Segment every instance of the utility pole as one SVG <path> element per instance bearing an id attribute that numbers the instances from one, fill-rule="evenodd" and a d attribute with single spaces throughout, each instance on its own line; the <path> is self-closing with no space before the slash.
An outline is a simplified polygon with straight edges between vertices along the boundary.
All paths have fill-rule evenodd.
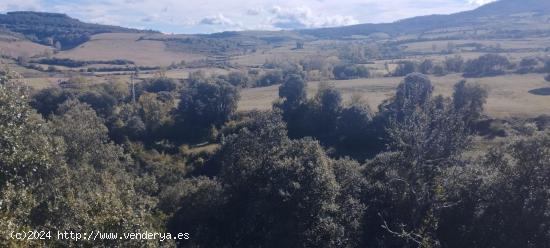
<path id="1" fill-rule="evenodd" d="M 135 76 L 136 78 L 139 74 L 137 73 L 139 73 L 137 67 L 136 67 L 134 72 L 132 73 L 131 78 L 132 90 L 132 94 L 133 104 L 137 103 L 136 102 L 135 85 Z"/>

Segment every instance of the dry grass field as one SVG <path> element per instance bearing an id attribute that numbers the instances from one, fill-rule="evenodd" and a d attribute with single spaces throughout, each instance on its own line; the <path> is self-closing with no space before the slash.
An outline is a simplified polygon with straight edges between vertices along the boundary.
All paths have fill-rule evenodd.
<path id="1" fill-rule="evenodd" d="M 53 48 L 35 43 L 12 36 L 4 34 L 0 35 L 0 55 L 5 56 L 16 58 L 19 56 L 23 56 L 30 57 L 43 54 L 47 51 L 51 53 L 53 52 Z"/>
<path id="2" fill-rule="evenodd" d="M 56 57 L 63 58 L 69 58 L 75 60 L 109 60 L 124 59 L 133 61 L 137 64 L 143 66 L 167 66 L 174 62 L 178 63 L 182 61 L 191 61 L 206 58 L 202 55 L 193 53 L 169 51 L 163 41 L 145 40 L 139 40 L 144 34 L 101 34 L 93 36 L 91 40 L 83 44 L 76 48 L 67 51 L 63 51 L 56 55 Z"/>
<path id="3" fill-rule="evenodd" d="M 457 47 L 463 47 L 465 51 L 474 47 L 468 46 L 475 43 L 480 44 L 486 47 L 498 47 L 502 49 L 529 49 L 546 48 L 550 46 L 550 37 L 544 37 L 540 38 L 534 38 L 512 39 L 503 39 L 481 40 L 440 40 L 432 41 L 414 42 L 408 43 L 403 45 L 406 51 L 419 52 L 426 52 L 433 51 L 440 52 L 448 49 L 449 45 Z"/>
<path id="4" fill-rule="evenodd" d="M 522 58 L 535 56 L 543 58 L 548 57 L 547 50 L 550 46 L 550 37 L 532 37 L 521 39 L 473 39 L 422 41 L 406 43 L 399 45 L 406 56 L 397 59 L 377 60 L 367 66 L 375 78 L 353 80 L 331 81 L 343 94 L 346 101 L 354 94 L 361 93 L 374 111 L 383 100 L 392 96 L 396 87 L 402 79 L 398 77 L 382 77 L 395 69 L 398 62 L 403 59 L 419 61 L 430 59 L 440 63 L 448 56 L 455 55 L 443 53 L 450 45 L 458 48 L 454 51 L 465 59 L 474 59 L 486 53 L 474 50 L 475 45 L 470 48 L 468 44 L 478 43 L 487 48 L 500 48 L 505 50 L 501 53 L 517 64 Z M 129 34 L 96 34 L 91 40 L 73 49 L 58 52 L 55 57 L 77 60 L 109 60 L 124 59 L 133 61 L 142 66 L 165 66 L 183 61 L 189 62 L 206 58 L 206 55 L 191 51 L 169 49 L 163 40 L 171 38 L 185 38 L 184 36 Z M 534 74 L 520 75 L 510 74 L 497 77 L 471 79 L 467 81 L 481 84 L 489 90 L 489 97 L 486 107 L 486 113 L 495 118 L 520 117 L 531 117 L 550 113 L 550 96 L 540 96 L 529 93 L 531 90 L 550 86 L 544 79 L 542 74 Z M 255 52 L 231 57 L 230 61 L 241 68 L 258 67 L 269 61 L 298 61 L 309 56 L 337 57 L 343 41 L 319 40 L 306 42 L 303 49 L 295 49 L 296 43 L 291 41 L 280 43 L 274 47 L 260 46 Z M 278 99 L 278 86 L 247 89 L 242 90 L 239 111 L 246 111 L 256 109 L 270 109 L 274 101 Z M 31 57 L 43 54 L 52 48 L 21 40 L 15 37 L 4 34 L 0 36 L 0 53 L 13 58 L 22 55 Z M 50 74 L 19 67 L 12 60 L 10 66 L 25 76 L 25 81 L 33 87 L 38 89 L 55 86 L 61 81 L 71 77 L 66 72 Z M 431 76 L 437 94 L 450 96 L 454 84 L 463 78 L 459 75 L 455 74 L 441 77 Z M 84 77 L 95 83 L 110 82 L 116 73 L 106 72 Z M 170 78 L 185 79 L 194 68 L 167 70 L 164 75 Z M 221 69 L 210 67 L 200 68 L 211 75 L 225 74 L 234 69 Z M 308 92 L 310 97 L 314 96 L 320 83 L 310 81 Z M 140 74 L 140 80 L 158 76 L 156 71 Z M 129 82 L 129 75 L 119 75 L 119 80 Z"/>
<path id="5" fill-rule="evenodd" d="M 199 69 L 180 69 L 170 70 L 163 72 L 166 77 L 174 79 L 187 79 L 192 72 L 201 71 L 205 73 L 205 75 L 209 76 L 218 75 L 223 75 L 228 74 L 231 70 L 227 69 L 215 68 L 201 69 L 203 68 Z M 139 75 L 140 80 L 141 79 L 145 79 L 157 77 L 160 73 L 149 73 L 145 74 L 143 73 Z"/>
<path id="6" fill-rule="evenodd" d="M 478 83 L 489 90 L 489 96 L 486 107 L 486 113 L 491 116 L 496 118 L 519 117 L 533 117 L 545 114 L 550 114 L 550 96 L 539 96 L 529 93 L 530 90 L 545 87 L 550 87 L 550 84 L 546 82 L 541 74 L 529 74 L 525 75 L 507 75 L 496 77 L 492 77 L 467 80 L 473 83 Z M 330 82 L 342 92 L 345 100 L 349 100 L 354 93 L 361 93 L 374 111 L 378 105 L 384 100 L 392 96 L 396 87 L 403 79 L 399 77 L 388 77 L 386 78 L 378 78 L 351 80 L 333 81 Z M 247 111 L 256 109 L 261 110 L 270 109 L 273 102 L 277 100 L 278 96 L 278 86 L 271 86 L 262 88 L 244 89 L 241 93 L 241 100 L 239 104 L 239 111 Z M 442 77 L 431 77 L 433 83 L 435 88 L 435 93 L 450 96 L 452 92 L 454 84 L 463 78 L 460 75 L 455 74 Z M 319 86 L 319 82 L 311 82 L 308 86 L 308 96 L 313 97 Z"/>
<path id="7" fill-rule="evenodd" d="M 236 64 L 244 66 L 249 66 L 253 67 L 262 65 L 266 62 L 275 60 L 278 61 L 298 61 L 308 56 L 319 55 L 326 57 L 337 56 L 336 52 L 332 50 L 324 50 L 320 47 L 326 42 L 316 41 L 306 43 L 303 49 L 296 49 L 296 43 L 292 42 L 283 43 L 274 47 L 259 49 L 256 52 L 244 55 L 233 57 L 231 61 Z"/>

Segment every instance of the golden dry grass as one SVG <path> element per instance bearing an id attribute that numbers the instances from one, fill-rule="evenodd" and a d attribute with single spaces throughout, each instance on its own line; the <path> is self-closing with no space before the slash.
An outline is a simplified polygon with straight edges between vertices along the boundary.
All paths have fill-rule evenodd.
<path id="1" fill-rule="evenodd" d="M 320 44 L 316 42 L 307 43 L 303 49 L 295 50 L 296 44 L 291 42 L 280 45 L 277 47 L 261 48 L 254 53 L 239 56 L 235 56 L 231 61 L 239 65 L 248 66 L 259 66 L 264 64 L 265 62 L 274 60 L 285 61 L 283 60 L 292 61 L 298 61 L 308 56 L 315 55 L 322 55 L 326 57 L 337 55 L 332 51 L 324 51 L 319 48 Z"/>
<path id="2" fill-rule="evenodd" d="M 93 36 L 91 40 L 74 49 L 57 53 L 55 57 L 68 58 L 79 60 L 104 60 L 127 59 L 144 66 L 166 66 L 173 62 L 188 61 L 205 58 L 204 56 L 190 51 L 170 52 L 163 41 L 139 40 L 145 34 L 102 34 Z M 539 96 L 530 94 L 529 90 L 550 86 L 543 78 L 542 74 L 529 74 L 525 75 L 506 75 L 497 77 L 470 79 L 471 82 L 477 82 L 489 90 L 489 98 L 485 110 L 491 116 L 501 118 L 512 117 L 530 117 L 542 114 L 550 114 L 550 96 Z M 384 99 L 391 97 L 402 78 L 392 77 L 379 77 L 388 72 L 385 67 L 386 62 L 392 71 L 398 60 L 380 60 L 368 66 L 377 78 L 368 79 L 331 81 L 342 93 L 347 101 L 353 93 L 363 94 L 374 111 Z M 235 57 L 230 61 L 243 66 L 258 66 L 270 60 L 289 60 L 296 61 L 309 55 L 335 56 L 335 50 L 321 48 L 331 42 L 314 41 L 306 44 L 305 49 L 294 50 L 295 43 L 289 42 L 277 47 L 263 47 L 254 53 Z M 472 40 L 415 42 L 404 44 L 408 52 L 432 52 L 434 43 L 438 51 L 446 48 L 449 41 L 456 45 L 477 42 L 489 47 L 499 45 L 503 49 L 534 48 L 545 48 L 550 46 L 550 38 L 526 38 L 519 40 L 510 39 L 496 40 Z M 273 103 L 278 97 L 278 85 L 264 88 L 245 89 L 241 92 L 242 98 L 239 104 L 239 111 L 246 111 L 254 109 L 270 109 Z M 0 37 L 0 51 L 13 57 L 20 55 L 34 56 L 43 53 L 50 48 L 30 42 L 18 40 L 11 37 Z M 49 76 L 44 73 L 35 73 L 23 68 L 18 68 L 27 77 L 26 81 L 35 88 L 43 88 L 56 85 L 58 81 L 66 79 L 68 76 Z M 459 75 L 450 75 L 442 77 L 431 77 L 437 93 L 450 96 L 454 84 L 463 78 Z M 515 63 L 526 56 L 548 56 L 546 52 L 533 50 L 515 53 L 503 53 Z M 166 76 L 179 79 L 187 78 L 192 69 L 167 70 Z M 412 56 L 403 59 L 421 60 L 428 58 L 441 62 L 448 55 L 436 54 L 427 56 Z M 476 58 L 484 53 L 464 51 L 459 54 L 466 59 Z M 308 90 L 309 95 L 314 96 L 320 82 L 310 82 Z M 95 82 L 108 82 L 108 72 L 99 76 L 89 78 Z M 225 74 L 228 70 L 207 68 L 208 74 Z M 140 74 L 141 79 L 152 77 L 156 74 Z M 122 75 L 121 80 L 129 81 L 129 75 Z M 166 35 L 156 35 L 160 38 L 171 37 Z"/>
<path id="3" fill-rule="evenodd" d="M 124 59 L 133 61 L 137 64 L 143 66 L 167 66 L 174 62 L 179 64 L 182 60 L 191 61 L 204 58 L 204 56 L 199 54 L 168 51 L 166 45 L 163 41 L 145 40 L 139 40 L 144 34 L 115 34 L 101 34 L 93 36 L 91 40 L 71 50 L 61 52 L 55 57 L 68 58 L 76 60 L 109 60 Z"/>
<path id="4" fill-rule="evenodd" d="M 17 38 L 12 36 L 6 35 L 1 35 L 0 40 L 0 55 L 8 56 L 9 57 L 16 58 L 22 56 L 30 57 L 43 54 L 47 51 L 49 52 L 53 52 L 52 48 L 28 41 Z"/>
<path id="5" fill-rule="evenodd" d="M 543 75 L 539 74 L 529 74 L 525 75 L 506 75 L 502 76 L 476 79 L 470 79 L 467 81 L 478 83 L 489 90 L 489 97 L 486 106 L 486 113 L 491 116 L 496 118 L 519 117 L 533 117 L 544 114 L 550 114 L 550 96 L 539 96 L 528 93 L 530 90 L 545 87 L 550 87 L 550 84 L 544 81 Z M 349 100 L 354 93 L 360 93 L 368 102 L 371 107 L 375 110 L 382 101 L 392 96 L 398 83 L 403 79 L 399 77 L 389 77 L 387 78 L 378 78 L 351 80 L 331 81 L 343 94 L 345 100 Z M 241 100 L 239 104 L 239 111 L 247 111 L 255 109 L 262 110 L 270 109 L 272 104 L 278 97 L 278 85 L 262 88 L 246 89 L 241 92 Z M 435 88 L 435 93 L 447 96 L 451 96 L 454 84 L 463 78 L 460 75 L 455 74 L 442 77 L 431 77 L 433 83 Z M 310 97 L 314 96 L 320 83 L 312 82 L 308 84 L 308 94 Z"/>
<path id="6" fill-rule="evenodd" d="M 550 44 L 550 38 L 546 37 L 540 38 L 509 39 L 476 40 L 439 40 L 433 41 L 413 42 L 402 45 L 407 47 L 404 49 L 407 51 L 420 52 L 429 52 L 433 51 L 433 47 L 437 49 L 434 51 L 441 51 L 447 49 L 448 44 L 452 44 L 456 46 L 466 45 L 473 43 L 477 43 L 487 47 L 499 47 L 503 49 L 517 49 L 521 48 L 525 49 L 544 48 L 548 47 L 548 44 Z"/>

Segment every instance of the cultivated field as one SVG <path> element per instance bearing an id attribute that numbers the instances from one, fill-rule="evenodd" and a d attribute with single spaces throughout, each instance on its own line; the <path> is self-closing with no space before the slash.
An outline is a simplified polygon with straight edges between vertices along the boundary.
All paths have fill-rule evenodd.
<path id="1" fill-rule="evenodd" d="M 191 61 L 205 58 L 204 56 L 196 53 L 186 52 L 181 52 L 169 51 L 166 46 L 165 42 L 152 40 L 139 40 L 144 34 L 118 34 L 101 34 L 93 36 L 91 40 L 83 44 L 76 48 L 67 51 L 63 51 L 56 55 L 56 57 L 63 58 L 69 58 L 75 60 L 112 60 L 123 59 L 132 61 L 141 66 L 167 66 L 173 63 L 178 63 L 182 61 Z"/>
<path id="2" fill-rule="evenodd" d="M 4 34 L 0 34 L 0 55 L 16 58 L 19 56 L 33 57 L 31 56 L 41 55 L 45 53 L 52 53 L 54 48 L 45 46 L 25 40 L 9 35 Z"/>

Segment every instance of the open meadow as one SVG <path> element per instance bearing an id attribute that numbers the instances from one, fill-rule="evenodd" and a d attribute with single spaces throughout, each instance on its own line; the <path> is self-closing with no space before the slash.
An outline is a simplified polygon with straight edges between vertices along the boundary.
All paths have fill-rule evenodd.
<path id="1" fill-rule="evenodd" d="M 487 77 L 483 78 L 467 79 L 469 83 L 477 83 L 488 90 L 489 94 L 486 106 L 486 114 L 494 118 L 523 117 L 535 117 L 541 115 L 550 115 L 550 96 L 542 96 L 529 93 L 531 90 L 550 86 L 550 84 L 544 80 L 544 75 L 540 74 L 528 74 L 524 75 L 506 75 L 495 77 Z M 349 100 L 353 94 L 361 94 L 369 104 L 372 109 L 376 111 L 379 104 L 393 95 L 397 86 L 403 79 L 402 77 L 387 77 L 385 78 L 376 78 L 349 80 L 333 80 L 328 82 L 333 85 L 342 92 L 344 100 Z M 262 110 L 266 110 L 271 109 L 272 104 L 278 97 L 278 86 L 272 86 L 268 87 L 245 89 L 241 91 L 241 99 L 239 103 L 239 111 Z M 434 86 L 436 94 L 440 94 L 444 96 L 451 96 L 454 84 L 463 79 L 459 74 L 453 74 L 441 77 L 431 76 L 430 78 Z M 308 97 L 314 97 L 318 88 L 319 82 L 310 82 L 308 85 Z"/>

